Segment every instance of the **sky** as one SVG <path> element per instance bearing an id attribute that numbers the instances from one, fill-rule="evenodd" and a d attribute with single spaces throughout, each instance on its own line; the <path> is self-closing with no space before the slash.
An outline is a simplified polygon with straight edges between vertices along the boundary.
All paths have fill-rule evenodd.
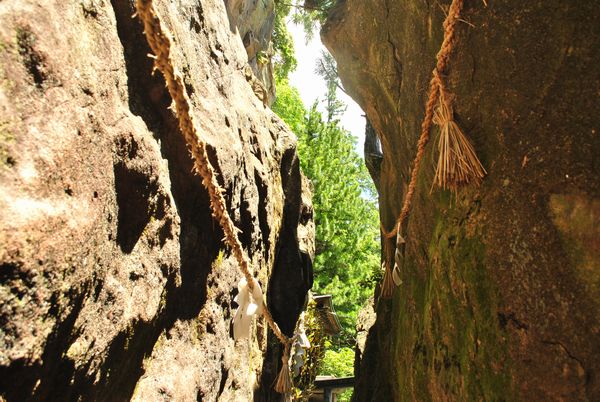
<path id="1" fill-rule="evenodd" d="M 327 92 L 325 81 L 314 72 L 317 60 L 320 55 L 322 50 L 326 51 L 319 38 L 318 31 L 310 42 L 306 44 L 305 34 L 302 26 L 288 22 L 287 27 L 293 38 L 298 65 L 296 70 L 289 75 L 289 80 L 292 86 L 297 88 L 306 107 L 310 107 L 318 97 L 321 101 L 319 107 L 320 111 L 325 112 L 325 105 L 324 100 Z M 365 123 L 364 113 L 360 107 L 347 95 L 342 91 L 338 89 L 337 94 L 338 98 L 344 102 L 347 106 L 346 112 L 341 116 L 340 121 L 342 126 L 353 134 L 357 139 L 356 147 L 359 154 L 362 158 L 363 154 Z"/>

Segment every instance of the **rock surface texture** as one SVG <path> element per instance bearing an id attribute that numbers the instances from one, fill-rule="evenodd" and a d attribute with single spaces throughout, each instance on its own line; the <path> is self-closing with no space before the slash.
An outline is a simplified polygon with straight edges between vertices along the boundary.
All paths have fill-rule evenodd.
<path id="1" fill-rule="evenodd" d="M 37 400 L 241 401 L 269 397 L 279 362 L 276 343 L 262 317 L 255 325 L 249 340 L 234 342 L 231 335 L 232 303 L 241 274 L 222 242 L 223 233 L 211 217 L 206 190 L 192 170 L 192 160 L 180 133 L 161 75 L 151 75 L 152 62 L 144 35 L 130 0 L 29 1 L 5 0 L 0 3 L 0 398 L 10 401 Z M 184 0 L 173 2 L 156 0 L 158 12 L 173 37 L 174 63 L 183 76 L 199 129 L 207 144 L 232 216 L 257 278 L 274 299 L 273 310 L 286 312 L 279 317 L 281 327 L 291 328 L 302 306 L 314 246 L 311 199 L 298 167 L 295 137 L 258 97 L 248 79 L 248 55 L 222 0 Z M 269 385 L 254 395 L 261 381 Z"/>
<path id="2" fill-rule="evenodd" d="M 377 321 L 370 331 L 361 363 L 354 401 L 500 400 L 573 401 L 600 400 L 600 114 L 600 10 L 593 1 L 467 1 L 457 32 L 457 48 L 451 56 L 447 83 L 454 96 L 455 118 L 470 138 L 489 173 L 480 187 L 467 189 L 457 196 L 432 188 L 434 143 L 429 145 L 409 222 L 404 230 L 407 243 L 401 283 L 391 300 L 377 301 Z M 336 59 L 344 87 L 363 108 L 383 144 L 380 186 L 382 224 L 389 230 L 399 213 L 416 148 L 431 73 L 442 39 L 442 24 L 449 2 L 344 0 L 337 3 L 322 31 L 322 38 Z"/>
<path id="3" fill-rule="evenodd" d="M 248 62 L 254 74 L 263 85 L 264 93 L 265 97 L 264 101 L 270 105 L 275 99 L 275 83 L 273 67 L 272 63 L 268 61 L 273 54 L 273 48 L 271 44 L 271 38 L 274 26 L 275 12 L 274 14 L 275 6 L 274 0 L 224 0 L 228 13 L 231 30 L 238 33 L 242 40 L 247 54 Z"/>

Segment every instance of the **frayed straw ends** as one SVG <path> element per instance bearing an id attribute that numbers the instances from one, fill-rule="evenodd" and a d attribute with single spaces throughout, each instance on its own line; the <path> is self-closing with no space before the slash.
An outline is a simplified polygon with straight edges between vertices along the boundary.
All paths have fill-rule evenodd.
<path id="1" fill-rule="evenodd" d="M 274 387 L 275 391 L 279 393 L 286 394 L 290 392 L 292 387 L 292 383 L 289 365 L 290 349 L 290 341 L 285 344 L 284 352 L 282 358 L 282 367 L 279 373 Z"/>
<path id="2" fill-rule="evenodd" d="M 444 90 L 440 90 L 439 103 L 434 113 L 433 122 L 440 127 L 440 136 L 438 146 L 439 156 L 433 184 L 445 189 L 449 189 L 456 192 L 459 187 L 472 183 L 479 184 L 487 172 L 483 167 L 477 156 L 473 147 L 454 120 L 452 108 Z"/>

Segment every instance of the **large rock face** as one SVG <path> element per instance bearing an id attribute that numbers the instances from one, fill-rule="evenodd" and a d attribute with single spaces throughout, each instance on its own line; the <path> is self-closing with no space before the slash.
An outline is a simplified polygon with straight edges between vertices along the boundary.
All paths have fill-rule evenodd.
<path id="1" fill-rule="evenodd" d="M 593 1 L 468 1 L 458 28 L 458 45 L 450 60 L 448 83 L 454 97 L 456 119 L 471 139 L 489 173 L 480 187 L 467 189 L 456 197 L 444 191 L 430 190 L 433 176 L 432 143 L 426 156 L 412 212 L 406 230 L 407 244 L 401 284 L 390 301 L 378 300 L 376 325 L 371 329 L 360 369 L 355 400 L 600 400 L 600 114 L 600 23 L 600 10 Z M 383 145 L 380 192 L 382 223 L 389 230 L 400 210 L 414 155 L 431 74 L 442 39 L 442 23 L 449 0 L 441 3 L 407 0 L 339 1 L 321 35 L 336 59 L 345 88 L 365 110 Z"/>
<path id="2" fill-rule="evenodd" d="M 0 399 L 15 400 L 141 400 L 249 400 L 261 380 L 270 385 L 257 396 L 268 395 L 279 358 L 264 358 L 268 345 L 275 344 L 263 319 L 259 320 L 249 341 L 233 342 L 230 327 L 236 286 L 241 274 L 223 244 L 221 230 L 212 219 L 206 191 L 192 169 L 192 162 L 169 106 L 171 102 L 160 74 L 152 75 L 148 47 L 130 0 L 27 1 L 5 0 L 0 3 L 0 317 Z M 225 4 L 220 0 L 184 0 L 173 2 L 156 0 L 156 7 L 174 39 L 174 63 L 183 75 L 201 133 L 207 144 L 241 240 L 252 261 L 254 273 L 275 301 L 271 305 L 282 327 L 289 329 L 302 306 L 313 247 L 312 206 L 299 170 L 294 134 L 253 94 L 242 38 L 230 26 Z M 271 274 L 279 278 L 269 286 Z"/>
<path id="3" fill-rule="evenodd" d="M 263 85 L 265 93 L 265 102 L 270 105 L 275 99 L 275 82 L 272 62 L 268 62 L 273 54 L 273 49 L 271 41 L 274 26 L 275 14 L 275 5 L 274 0 L 224 0 L 228 13 L 231 29 L 237 32 L 241 38 L 248 57 L 248 63 L 254 73 Z"/>

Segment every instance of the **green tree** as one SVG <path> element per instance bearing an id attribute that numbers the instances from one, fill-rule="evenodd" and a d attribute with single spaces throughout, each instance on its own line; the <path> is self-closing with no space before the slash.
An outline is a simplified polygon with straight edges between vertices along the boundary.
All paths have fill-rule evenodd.
<path id="1" fill-rule="evenodd" d="M 353 348 L 346 347 L 342 347 L 337 350 L 331 349 L 327 349 L 321 365 L 320 375 L 330 375 L 338 378 L 352 376 L 354 375 L 354 365 L 355 353 Z M 337 402 L 349 402 L 351 398 L 353 390 L 349 389 L 337 395 Z"/>
<path id="2" fill-rule="evenodd" d="M 342 86 L 337 71 L 337 65 L 332 55 L 322 50 L 321 56 L 318 60 L 315 72 L 325 80 L 327 88 L 325 102 L 326 100 L 327 122 L 331 122 L 344 113 L 346 109 L 346 104 L 337 97 L 337 90 L 345 91 Z"/>
<path id="3" fill-rule="evenodd" d="M 325 121 L 315 104 L 308 110 L 305 109 L 296 90 L 290 87 L 286 80 L 278 81 L 278 97 L 272 109 L 280 115 L 298 136 L 301 168 L 313 184 L 316 233 L 316 252 L 314 266 L 315 275 L 314 290 L 319 293 L 331 293 L 343 327 L 343 334 L 334 341 L 334 347 L 353 346 L 357 312 L 372 292 L 372 286 L 369 280 L 375 267 L 379 267 L 379 237 L 377 207 L 373 195 L 375 190 L 362 160 L 355 150 L 355 139 L 349 132 L 341 128 L 337 120 Z"/>
<path id="4" fill-rule="evenodd" d="M 313 38 L 315 31 L 317 31 L 321 24 L 324 23 L 331 8 L 335 5 L 337 0 L 289 0 L 280 2 L 293 6 L 295 10 L 292 16 L 293 22 L 303 26 L 308 41 Z"/>
<path id="5" fill-rule="evenodd" d="M 355 353 L 354 349 L 347 347 L 343 347 L 338 350 L 331 350 L 333 349 L 326 350 L 321 369 L 320 374 L 341 377 L 352 376 L 354 373 L 354 365 Z"/>
<path id="6" fill-rule="evenodd" d="M 276 80 L 277 98 L 272 108 L 286 123 L 295 134 L 299 135 L 305 131 L 306 127 L 306 109 L 301 99 L 299 92 L 296 88 L 290 86 L 287 78 Z M 299 146 L 303 145 L 301 142 Z"/>
<path id="7" fill-rule="evenodd" d="M 275 74 L 277 79 L 286 79 L 290 73 L 296 69 L 297 65 L 297 61 L 295 57 L 295 53 L 293 40 L 286 26 L 286 19 L 291 10 L 291 5 L 279 1 L 275 1 L 275 14 L 274 27 L 271 41 L 272 43 L 274 54 L 273 60 L 275 69 Z"/>

